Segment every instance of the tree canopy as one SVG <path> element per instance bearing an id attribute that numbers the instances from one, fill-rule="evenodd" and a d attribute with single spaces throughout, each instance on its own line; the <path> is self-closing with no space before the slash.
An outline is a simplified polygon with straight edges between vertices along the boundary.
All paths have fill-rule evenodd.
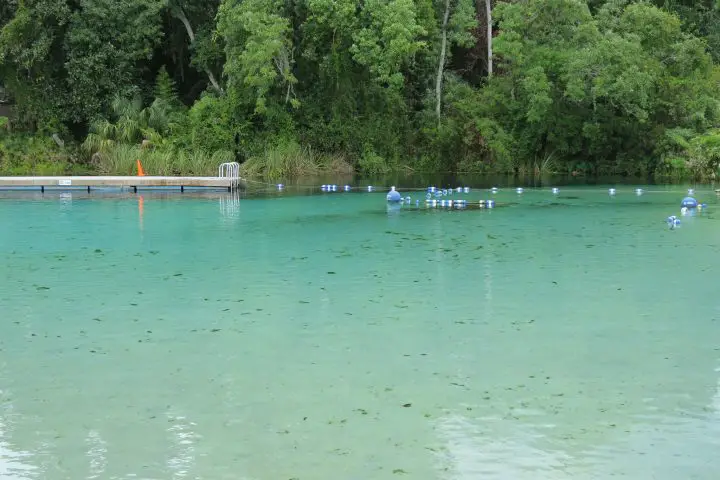
<path id="1" fill-rule="evenodd" d="M 688 168 L 714 175 L 718 167 L 717 140 L 720 127 L 720 5 L 714 0 L 514 0 L 368 0 L 359 3 L 342 0 L 6 0 L 0 7 L 0 85 L 15 105 L 12 129 L 42 135 L 55 134 L 84 145 L 81 161 L 90 162 L 122 145 L 169 151 L 190 151 L 245 160 L 286 145 L 300 145 L 323 155 L 340 155 L 360 170 L 379 171 L 403 165 L 422 170 L 516 171 L 541 170 L 581 173 L 667 173 Z"/>

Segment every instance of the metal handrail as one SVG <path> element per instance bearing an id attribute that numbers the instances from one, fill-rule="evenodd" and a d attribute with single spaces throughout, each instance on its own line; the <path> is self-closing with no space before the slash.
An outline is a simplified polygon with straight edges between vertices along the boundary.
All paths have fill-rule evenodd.
<path id="1" fill-rule="evenodd" d="M 238 162 L 227 162 L 220 165 L 218 171 L 218 177 L 223 178 L 229 178 L 231 181 L 231 188 L 236 189 L 240 186 L 240 181 L 239 168 L 240 166 Z"/>

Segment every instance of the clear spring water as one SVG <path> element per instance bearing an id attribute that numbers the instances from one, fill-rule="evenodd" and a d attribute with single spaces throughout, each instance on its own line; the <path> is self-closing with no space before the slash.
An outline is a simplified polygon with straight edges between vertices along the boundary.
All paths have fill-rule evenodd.
<path id="1" fill-rule="evenodd" d="M 678 213 L 683 187 L 654 187 L 638 198 L 628 186 L 609 198 L 606 188 L 571 188 L 555 197 L 547 191 L 502 191 L 494 196 L 500 205 L 492 211 L 387 210 L 384 194 L 283 195 L 235 200 L 225 195 L 115 195 L 3 194 L 0 209 L 0 478 L 6 479 L 519 479 L 716 479 L 720 470 L 720 205 L 709 188 L 697 192 L 709 208 L 671 232 L 663 220 Z M 489 193 L 474 191 L 462 198 L 489 198 Z"/>

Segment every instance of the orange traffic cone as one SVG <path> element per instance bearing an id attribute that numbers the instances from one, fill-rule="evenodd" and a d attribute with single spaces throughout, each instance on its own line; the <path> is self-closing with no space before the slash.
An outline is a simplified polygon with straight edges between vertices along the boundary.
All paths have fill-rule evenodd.
<path id="1" fill-rule="evenodd" d="M 137 159 L 137 166 L 138 176 L 145 176 L 145 174 L 140 161 L 141 160 Z"/>

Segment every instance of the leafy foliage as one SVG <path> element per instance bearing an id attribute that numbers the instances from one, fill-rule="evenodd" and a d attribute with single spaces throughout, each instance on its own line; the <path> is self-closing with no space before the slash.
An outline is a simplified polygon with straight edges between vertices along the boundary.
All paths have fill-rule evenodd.
<path id="1" fill-rule="evenodd" d="M 485 5 L 484 0 L 268 0 L 8 0 L 0 5 L 0 86 L 15 105 L 11 131 L 1 130 L 6 146 L 14 134 L 25 147 L 5 149 L 5 157 L 17 155 L 12 168 L 27 165 L 26 147 L 46 159 L 57 159 L 57 144 L 46 141 L 54 133 L 83 148 L 63 155 L 65 167 L 82 161 L 89 168 L 110 172 L 132 171 L 135 157 L 142 157 L 157 172 L 212 172 L 218 159 L 246 160 L 245 173 L 276 176 L 344 170 L 348 164 L 370 175 L 409 165 L 416 170 L 603 173 L 718 174 L 716 139 L 720 125 L 720 8 L 715 0 L 535 0 L 494 2 L 492 39 L 494 74 L 487 77 Z M 32 136 L 43 139 L 29 147 Z"/>

